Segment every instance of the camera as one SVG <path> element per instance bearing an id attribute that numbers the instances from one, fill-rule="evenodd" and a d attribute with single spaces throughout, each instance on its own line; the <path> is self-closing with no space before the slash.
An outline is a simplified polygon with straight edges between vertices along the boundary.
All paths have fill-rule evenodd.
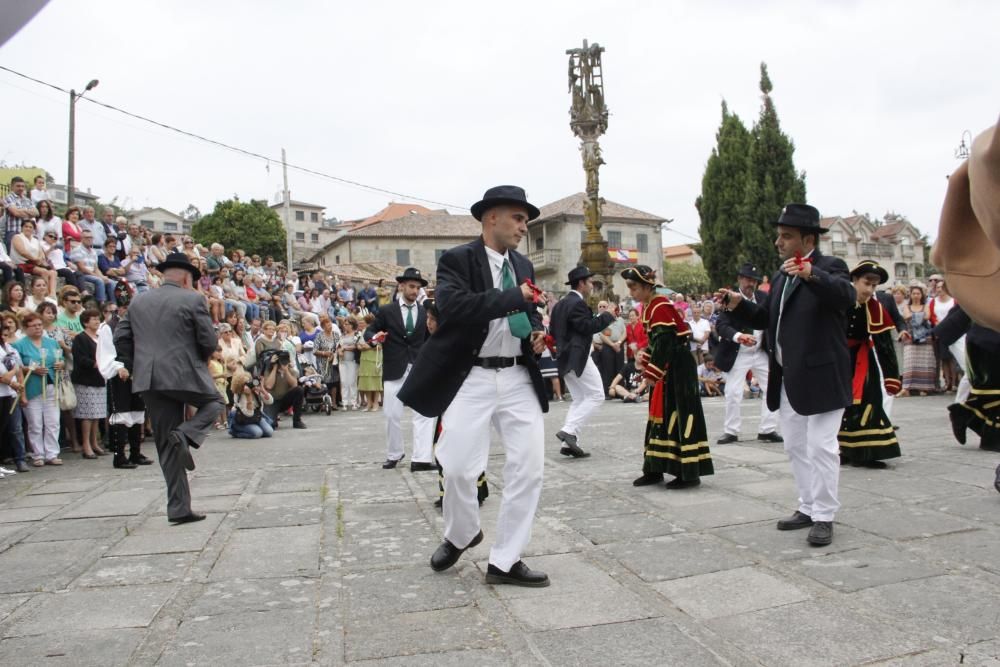
<path id="1" fill-rule="evenodd" d="M 281 366 L 286 366 L 291 363 L 290 354 L 287 350 L 280 350 L 277 355 L 277 363 Z"/>
<path id="2" fill-rule="evenodd" d="M 261 386 L 261 380 L 257 377 L 253 377 L 245 384 L 252 389 L 255 389 Z"/>

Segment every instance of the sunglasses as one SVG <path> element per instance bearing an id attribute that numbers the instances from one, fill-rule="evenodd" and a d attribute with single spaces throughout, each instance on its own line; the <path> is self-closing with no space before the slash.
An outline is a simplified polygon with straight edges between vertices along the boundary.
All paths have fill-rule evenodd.
<path id="1" fill-rule="evenodd" d="M 80 304 L 82 300 L 78 299 L 67 299 L 66 302 L 70 304 Z"/>

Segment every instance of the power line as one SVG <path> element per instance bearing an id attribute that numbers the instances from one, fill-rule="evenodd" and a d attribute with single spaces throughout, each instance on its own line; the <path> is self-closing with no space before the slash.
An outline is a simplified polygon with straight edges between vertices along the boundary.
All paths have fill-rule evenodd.
<path id="1" fill-rule="evenodd" d="M 128 111 L 90 97 L 83 97 L 83 100 L 130 117 L 191 138 L 252 158 L 281 164 L 281 160 L 222 142 Z M 446 203 L 406 194 L 340 177 L 299 165 L 287 163 L 287 167 L 296 171 L 316 176 L 361 189 L 386 194 L 406 200 L 414 200 L 460 210 L 468 210 L 467 207 Z M 69 94 L 69 90 L 0 65 L 0 69 L 30 81 Z"/>

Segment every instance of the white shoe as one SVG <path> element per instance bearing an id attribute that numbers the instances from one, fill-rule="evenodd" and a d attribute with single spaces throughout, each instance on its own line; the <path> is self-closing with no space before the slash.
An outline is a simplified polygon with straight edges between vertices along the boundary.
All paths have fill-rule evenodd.
<path id="1" fill-rule="evenodd" d="M 7 469 L 1 466 L 0 467 L 0 474 L 5 475 L 15 475 L 17 474 L 15 470 L 13 470 Z"/>

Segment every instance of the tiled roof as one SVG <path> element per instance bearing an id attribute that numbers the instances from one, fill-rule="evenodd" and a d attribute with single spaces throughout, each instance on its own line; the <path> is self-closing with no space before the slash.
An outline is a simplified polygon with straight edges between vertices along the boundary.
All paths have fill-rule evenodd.
<path id="1" fill-rule="evenodd" d="M 899 221 L 885 224 L 876 229 L 870 236 L 872 240 L 894 236 L 904 229 L 907 224 L 905 221 Z"/>
<path id="2" fill-rule="evenodd" d="M 585 193 L 579 192 L 541 207 L 541 215 L 531 224 L 561 215 L 575 215 L 584 216 L 584 207 L 587 197 Z M 602 218 L 609 218 L 639 220 L 651 222 L 666 222 L 665 218 L 620 204 L 606 199 L 602 209 Z"/>
<path id="3" fill-rule="evenodd" d="M 386 207 L 371 216 L 360 220 L 348 221 L 344 224 L 350 225 L 350 229 L 354 230 L 377 223 L 400 218 L 413 214 L 422 214 L 433 213 L 430 209 L 418 204 L 400 203 L 390 202 Z M 437 211 L 435 212 L 446 213 L 446 211 Z"/>
<path id="4" fill-rule="evenodd" d="M 695 254 L 693 249 L 687 245 L 676 245 L 672 246 L 667 246 L 663 248 L 663 252 L 664 258 L 678 257 L 682 257 Z"/>
<path id="5" fill-rule="evenodd" d="M 445 213 L 430 212 L 425 214 L 409 215 L 364 226 L 357 226 L 348 231 L 344 238 L 392 237 L 396 238 L 456 237 L 473 239 L 482 233 L 481 224 L 470 215 L 452 215 Z"/>
<path id="6" fill-rule="evenodd" d="M 321 267 L 325 273 L 335 276 L 338 280 L 367 281 L 375 283 L 382 278 L 394 282 L 396 276 L 400 275 L 405 268 L 390 263 L 380 262 L 367 262 L 363 263 L 345 264 Z"/>

